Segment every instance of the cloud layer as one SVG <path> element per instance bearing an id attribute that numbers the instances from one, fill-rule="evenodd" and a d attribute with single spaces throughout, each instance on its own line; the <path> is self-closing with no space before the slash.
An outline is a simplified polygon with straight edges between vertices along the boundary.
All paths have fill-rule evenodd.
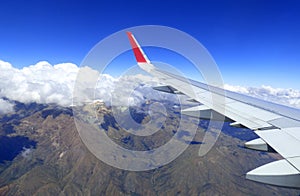
<path id="1" fill-rule="evenodd" d="M 0 60 L 0 114 L 13 112 L 13 104 L 9 101 L 2 98 L 7 98 L 10 100 L 14 100 L 26 103 L 32 102 L 43 103 L 55 103 L 62 106 L 70 106 L 72 103 L 74 86 L 79 70 L 83 70 L 76 65 L 71 63 L 67 63 L 52 65 L 45 61 L 20 69 L 15 68 L 9 63 Z M 107 102 L 113 101 L 112 104 L 123 105 L 132 105 L 140 103 L 147 97 L 151 96 L 157 97 L 150 87 L 159 83 L 151 77 L 140 74 L 137 75 L 129 74 L 121 78 L 115 78 L 106 74 L 99 75 L 98 71 L 85 67 L 86 75 L 84 75 L 82 86 L 82 101 L 91 101 L 95 99 L 101 99 Z M 225 89 L 246 94 L 266 100 L 275 102 L 295 107 L 300 107 L 300 90 L 273 88 L 269 86 L 264 86 L 257 88 L 225 85 Z M 94 84 L 88 79 L 96 76 L 98 83 Z M 161 98 L 165 99 L 175 98 L 164 93 Z M 141 82 L 146 85 L 140 86 Z M 90 85 L 90 89 L 85 88 Z"/>
<path id="2" fill-rule="evenodd" d="M 128 73 L 124 76 L 120 78 L 114 78 L 107 74 L 99 74 L 99 72 L 88 67 L 84 67 L 80 69 L 77 65 L 70 63 L 65 63 L 54 65 L 52 65 L 45 61 L 38 62 L 37 64 L 19 69 L 15 68 L 9 63 L 0 60 L 0 113 L 7 113 L 13 111 L 13 104 L 1 98 L 19 101 L 25 103 L 35 102 L 40 103 L 55 103 L 62 106 L 72 106 L 73 98 L 74 85 L 79 86 L 81 96 L 79 101 L 90 102 L 96 99 L 101 99 L 107 102 L 114 101 L 113 104 L 124 105 L 132 104 L 143 98 L 141 94 L 138 93 L 139 89 L 135 90 L 138 84 L 147 82 L 153 84 L 155 83 L 152 77 L 139 74 L 137 75 L 132 75 Z M 77 78 L 79 71 L 84 73 L 82 79 Z M 132 95 L 135 97 L 129 99 L 128 95 Z M 93 79 L 98 80 L 95 84 Z M 147 90 L 151 89 L 149 86 Z"/>
<path id="3" fill-rule="evenodd" d="M 226 89 L 232 91 L 241 93 L 265 100 L 289 106 L 300 108 L 300 91 L 298 90 L 290 89 L 274 88 L 270 86 L 267 86 L 263 85 L 260 87 L 246 87 L 227 85 L 226 83 L 225 88 Z"/>
<path id="4" fill-rule="evenodd" d="M 13 107 L 14 105 L 8 101 L 3 99 L 0 99 L 0 114 L 4 114 L 9 113 L 13 111 Z"/>
<path id="5" fill-rule="evenodd" d="M 47 62 L 43 61 L 31 66 L 20 69 L 16 69 L 10 64 L 6 62 L 0 61 L 0 79 L 1 77 L 0 86 L 0 97 L 5 97 L 11 100 L 15 100 L 26 103 L 30 102 L 45 103 L 56 103 L 63 106 L 70 105 L 72 98 L 72 93 L 71 89 L 73 88 L 74 82 L 79 68 L 75 65 L 70 63 L 59 64 L 52 66 Z"/>

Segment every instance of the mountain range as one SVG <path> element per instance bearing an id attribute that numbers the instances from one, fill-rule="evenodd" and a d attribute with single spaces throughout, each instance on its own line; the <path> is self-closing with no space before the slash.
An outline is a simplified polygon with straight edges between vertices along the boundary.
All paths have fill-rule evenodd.
<path id="1" fill-rule="evenodd" d="M 256 183 L 245 179 L 245 173 L 254 168 L 280 158 L 277 154 L 259 152 L 246 149 L 242 146 L 246 141 L 256 137 L 252 130 L 230 127 L 226 122 L 216 144 L 208 154 L 202 157 L 198 156 L 198 151 L 206 130 L 207 120 L 201 120 L 195 137 L 186 150 L 176 159 L 170 163 L 153 170 L 136 172 L 123 170 L 112 167 L 99 160 L 89 151 L 80 138 L 75 125 L 72 108 L 58 106 L 54 104 L 44 104 L 15 102 L 14 112 L 0 116 L 0 195 L 297 195 L 300 191 Z M 172 118 L 163 125 L 163 132 L 154 136 L 151 141 L 125 133 L 115 120 L 110 106 L 100 103 L 96 108 L 98 113 L 104 120 L 100 126 L 115 142 L 128 148 L 143 150 L 157 147 L 171 138 L 179 116 L 175 108 L 170 113 Z M 147 113 L 142 109 L 132 107 L 128 109 L 136 122 L 141 123 L 146 123 L 148 119 Z M 166 102 L 167 107 L 172 108 L 172 104 Z"/>

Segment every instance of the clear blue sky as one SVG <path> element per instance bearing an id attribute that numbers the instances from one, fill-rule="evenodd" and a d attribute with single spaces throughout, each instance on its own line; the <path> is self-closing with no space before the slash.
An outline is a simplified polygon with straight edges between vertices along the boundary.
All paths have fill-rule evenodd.
<path id="1" fill-rule="evenodd" d="M 300 89 L 300 1 L 284 0 L 280 1 L 272 0 L 225 0 L 187 1 L 165 0 L 111 1 L 62 1 L 57 0 L 13 1 L 1 1 L 0 6 L 0 59 L 9 62 L 18 67 L 28 66 L 42 60 L 46 60 L 53 64 L 64 62 L 72 62 L 78 65 L 93 46 L 102 39 L 115 32 L 132 26 L 152 24 L 170 26 L 186 32 L 200 41 L 210 52 L 221 70 L 225 83 L 246 86 L 259 86 L 263 84 L 278 87 Z"/>

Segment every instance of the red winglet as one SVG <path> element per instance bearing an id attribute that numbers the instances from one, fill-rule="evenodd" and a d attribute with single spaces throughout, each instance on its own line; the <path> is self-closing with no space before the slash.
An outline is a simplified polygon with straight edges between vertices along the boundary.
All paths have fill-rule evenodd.
<path id="1" fill-rule="evenodd" d="M 142 50 L 131 32 L 127 32 L 127 35 L 129 39 L 133 51 L 137 62 L 140 63 L 149 63 L 149 60 L 144 55 Z"/>

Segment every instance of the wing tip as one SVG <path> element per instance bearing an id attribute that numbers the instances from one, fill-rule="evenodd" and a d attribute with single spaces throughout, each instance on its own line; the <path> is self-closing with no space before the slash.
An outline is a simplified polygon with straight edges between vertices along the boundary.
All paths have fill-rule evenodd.
<path id="1" fill-rule="evenodd" d="M 133 35 L 132 32 L 128 31 L 125 33 L 129 36 L 132 36 Z"/>
<path id="2" fill-rule="evenodd" d="M 140 63 L 150 63 L 149 59 L 147 58 L 142 49 L 140 46 L 132 33 L 133 32 L 128 31 L 126 32 L 131 46 L 135 56 L 137 62 Z"/>

